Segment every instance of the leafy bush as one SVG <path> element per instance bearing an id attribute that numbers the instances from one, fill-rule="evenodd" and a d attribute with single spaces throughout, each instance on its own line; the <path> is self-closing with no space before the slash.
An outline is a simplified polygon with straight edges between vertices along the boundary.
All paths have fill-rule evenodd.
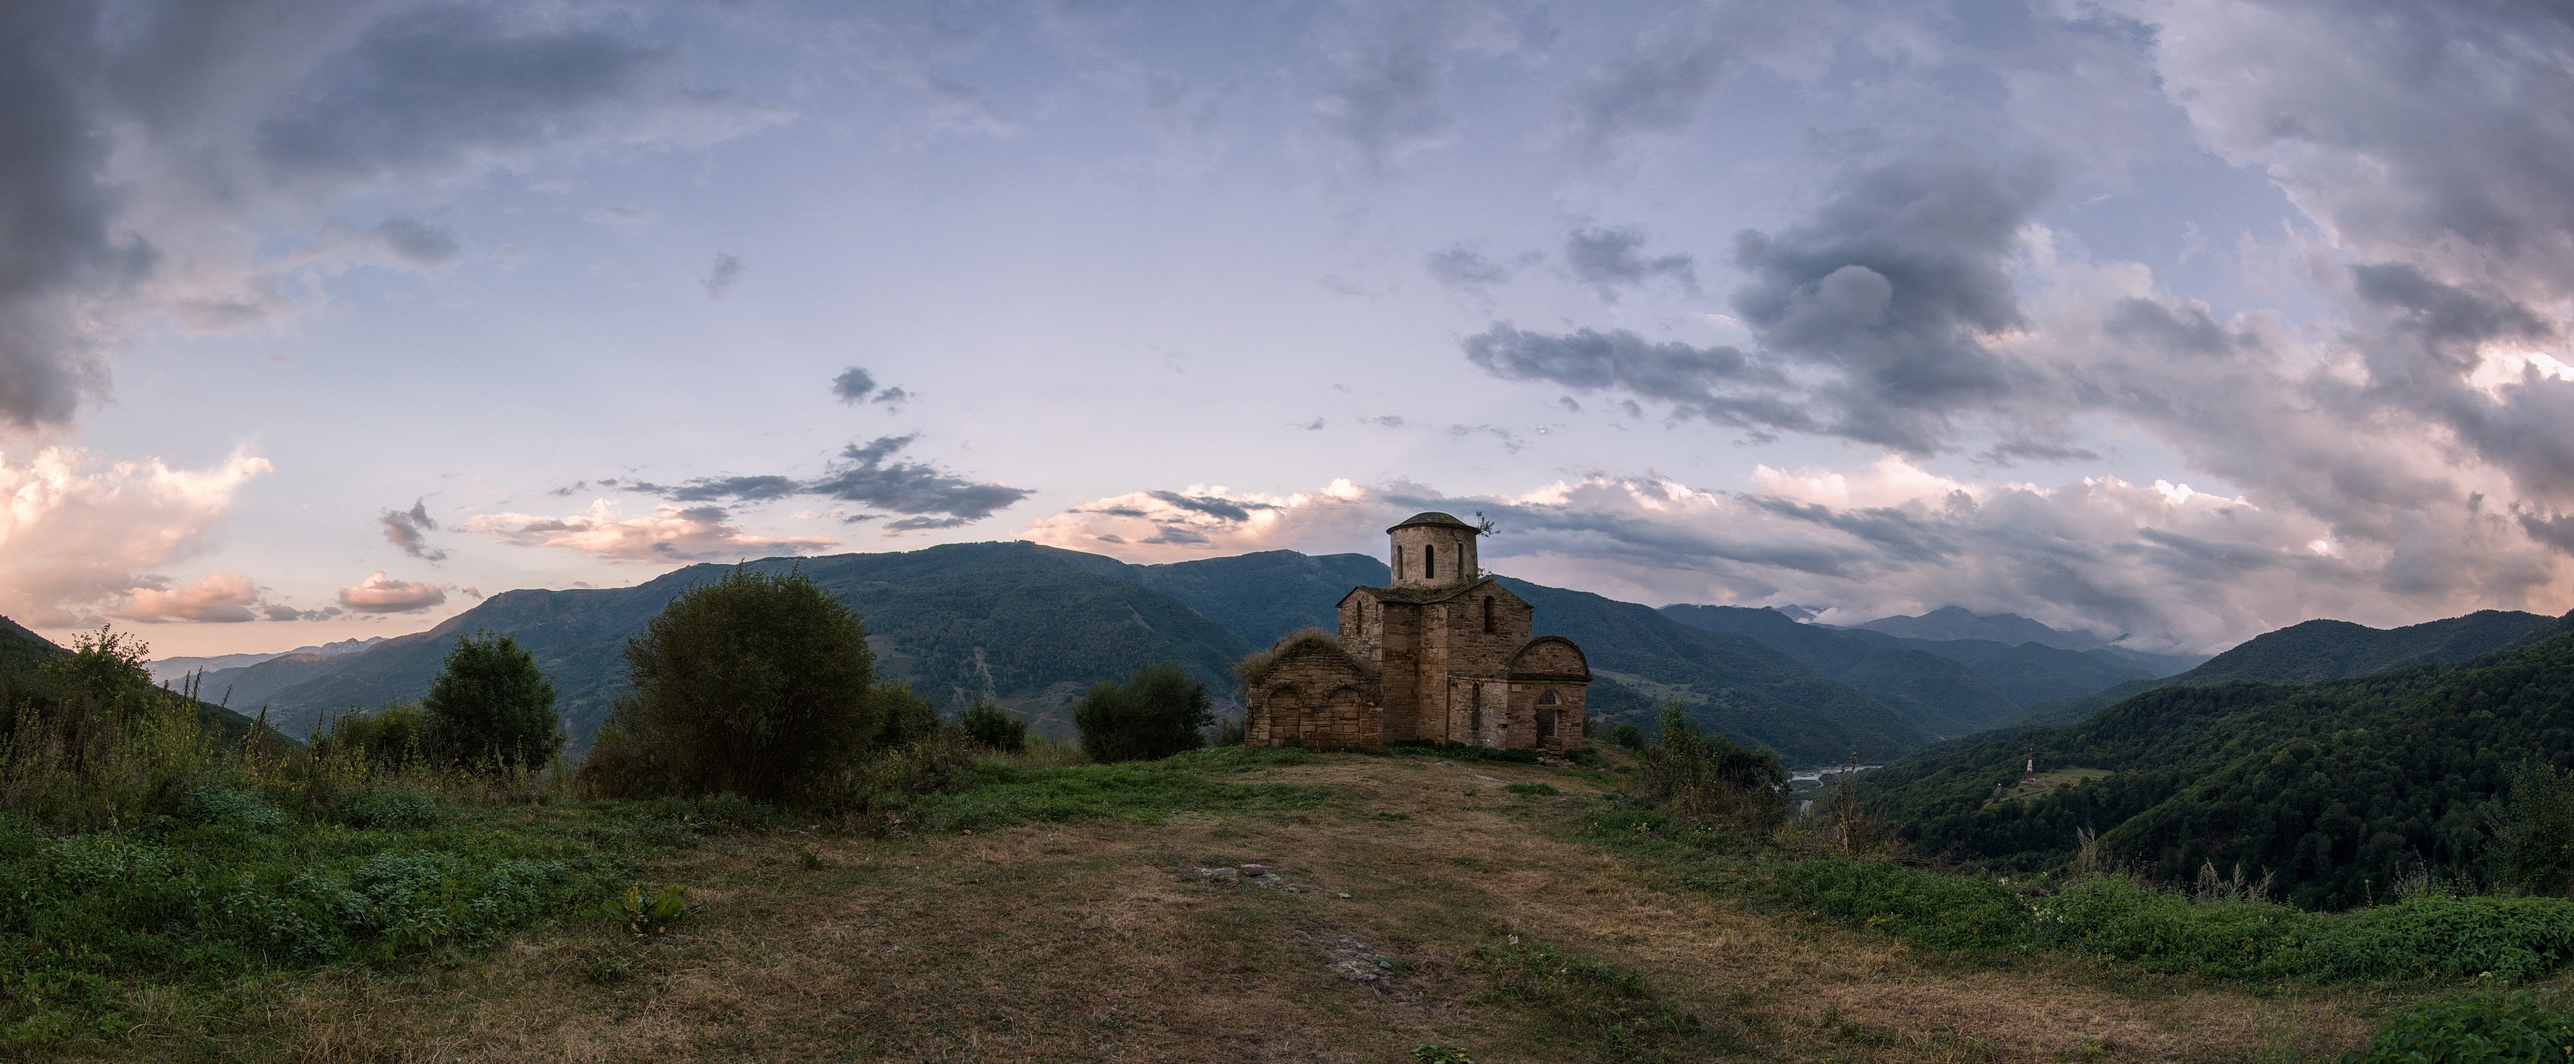
<path id="1" fill-rule="evenodd" d="M 1201 729 L 1214 722 L 1209 698 L 1203 686 L 1189 678 L 1178 666 L 1165 663 L 1141 668 L 1123 684 L 1104 681 L 1094 686 L 1075 707 L 1074 716 L 1084 754 L 1096 762 L 1155 760 L 1205 745 Z"/>
<path id="2" fill-rule="evenodd" d="M 908 685 L 898 680 L 887 680 L 876 684 L 871 695 L 874 711 L 880 722 L 874 745 L 879 748 L 901 747 L 927 738 L 936 733 L 941 723 L 935 704 L 912 691 Z"/>
<path id="3" fill-rule="evenodd" d="M 217 730 L 206 726 L 206 710 L 192 698 L 155 688 L 143 667 L 149 647 L 126 635 L 105 628 L 76 638 L 74 652 L 46 658 L 29 667 L 0 668 L 0 807 L 55 827 L 75 830 L 107 826 L 149 812 L 169 813 L 191 779 L 218 756 Z"/>
<path id="4" fill-rule="evenodd" d="M 529 653 L 508 635 L 480 632 L 457 639 L 421 706 L 429 718 L 428 746 L 439 759 L 452 764 L 484 766 L 507 762 L 531 767 L 549 762 L 562 746 L 561 720 L 554 709 L 557 694 Z"/>
<path id="5" fill-rule="evenodd" d="M 1784 823 L 1787 812 L 1787 775 L 1774 752 L 1742 746 L 1719 734 L 1705 734 L 1685 716 L 1677 698 L 1667 701 L 1662 708 L 1662 733 L 1646 751 L 1642 786 L 1645 793 L 1679 818 L 1723 821 L 1756 834 L 1767 833 Z"/>
<path id="6" fill-rule="evenodd" d="M 2488 859 L 2505 882 L 2528 892 L 2562 896 L 2574 887 L 2574 773 L 2531 760 L 2517 767 L 2509 776 L 2509 797 L 2497 819 L 2497 833 L 2487 847 Z"/>
<path id="7" fill-rule="evenodd" d="M 1645 746 L 1646 741 L 1640 728 L 1633 721 L 1622 721 L 1608 731 L 1606 739 L 1611 743 L 1629 750 L 1641 751 Z"/>
<path id="8" fill-rule="evenodd" d="M 971 703 L 960 717 L 959 723 L 973 740 L 988 748 L 1008 752 L 1025 749 L 1028 722 L 1006 711 L 997 702 L 979 697 Z"/>
<path id="9" fill-rule="evenodd" d="M 767 574 L 738 566 L 717 581 L 680 594 L 625 647 L 633 692 L 619 699 L 583 768 L 583 778 L 600 793 L 619 795 L 736 793 L 761 800 L 805 800 L 859 760 L 881 725 L 870 701 L 872 658 L 858 614 L 797 571 Z"/>
<path id="10" fill-rule="evenodd" d="M 316 736 L 310 747 L 317 757 L 331 758 L 346 755 L 359 756 L 384 769 L 397 770 L 425 762 L 428 755 L 430 716 L 415 704 L 392 700 L 373 714 L 347 713 L 333 720 L 327 733 Z"/>
<path id="11" fill-rule="evenodd" d="M 2348 1064 L 2483 1064 L 2487 1062 L 2544 1061 L 2561 1062 L 2574 1052 L 2574 1018 L 2547 992 L 2484 993 L 2431 999 L 2396 1012 L 2363 1049 L 2342 1059 Z"/>

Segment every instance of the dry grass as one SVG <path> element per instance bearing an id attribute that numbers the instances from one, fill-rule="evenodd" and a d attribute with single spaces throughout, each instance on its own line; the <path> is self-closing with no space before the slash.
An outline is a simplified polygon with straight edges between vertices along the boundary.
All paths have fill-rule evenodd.
<path id="1" fill-rule="evenodd" d="M 2004 965 L 1918 955 L 1891 941 L 1749 911 L 1730 901 L 1654 885 L 1651 876 L 1569 838 L 1571 799 L 1510 796 L 1497 781 L 1545 780 L 1573 794 L 1589 786 L 1546 768 L 1333 756 L 1316 765 L 1262 769 L 1243 778 L 1327 785 L 1346 797 L 1319 811 L 1010 830 L 904 841 L 765 835 L 712 840 L 656 872 L 708 906 L 666 942 L 626 943 L 600 926 L 527 939 L 478 962 L 313 977 L 288 987 L 237 1052 L 298 1061 L 1399 1061 L 1420 1042 L 1463 1043 L 1480 1062 L 1608 1059 L 1543 1016 L 1486 992 L 1473 947 L 1512 931 L 1581 959 L 1637 969 L 1664 1002 L 1708 1020 L 1708 1060 L 1725 1048 L 1745 1059 L 1895 1061 L 2249 1060 L 2348 1050 L 2366 1038 L 2356 998 L 2263 998 L 2046 959 Z M 1192 867 L 1271 863 L 1297 892 L 1213 883 Z M 185 1054 L 134 1041 L 142 1055 Z"/>

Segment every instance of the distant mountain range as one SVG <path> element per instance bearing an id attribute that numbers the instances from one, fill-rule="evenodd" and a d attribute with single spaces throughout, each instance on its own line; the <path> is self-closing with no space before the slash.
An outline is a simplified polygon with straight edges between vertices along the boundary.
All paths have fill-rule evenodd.
<path id="1" fill-rule="evenodd" d="M 1391 577 L 1383 561 L 1360 554 L 1311 556 L 1287 550 L 1149 566 L 1025 543 L 954 544 L 907 552 L 753 561 L 754 569 L 798 568 L 863 614 L 882 675 L 902 679 L 952 711 L 974 696 L 990 695 L 1054 733 L 1069 733 L 1068 708 L 1089 685 L 1158 661 L 1174 661 L 1227 703 L 1239 705 L 1231 663 L 1299 627 L 1334 627 L 1337 603 L 1354 585 L 1383 586 Z M 2046 636 L 2013 645 L 1971 638 L 1924 638 L 1800 623 L 1777 611 L 1677 605 L 1662 610 L 1505 578 L 1505 584 L 1537 606 L 1538 630 L 1580 642 L 1598 674 L 1590 704 L 1605 719 L 1649 723 L 1662 698 L 1678 696 L 1698 722 L 1775 750 L 1796 766 L 1891 758 L 1941 737 L 1969 734 L 2015 718 L 2035 703 L 2157 677 L 2179 666 L 2017 617 L 1945 610 L 1908 620 L 1910 631 Z M 714 578 L 724 567 L 702 564 L 630 588 L 506 591 L 429 630 L 331 654 L 315 647 L 205 674 L 204 696 L 255 714 L 263 705 L 281 728 L 299 736 L 331 716 L 422 696 L 458 635 L 483 630 L 511 634 L 530 649 L 555 684 L 576 743 L 586 744 L 623 689 L 623 644 L 683 589 Z"/>
<path id="2" fill-rule="evenodd" d="M 174 684 L 191 674 L 241 668 L 280 658 L 296 656 L 329 657 L 365 650 L 389 637 L 376 636 L 363 639 L 352 639 L 314 646 L 305 646 L 282 652 L 259 654 L 237 654 L 197 657 L 171 657 L 148 662 L 145 669 L 157 683 Z"/>

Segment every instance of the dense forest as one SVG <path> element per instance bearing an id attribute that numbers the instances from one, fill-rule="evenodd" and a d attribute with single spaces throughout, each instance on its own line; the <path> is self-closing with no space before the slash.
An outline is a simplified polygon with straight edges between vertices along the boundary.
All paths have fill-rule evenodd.
<path id="1" fill-rule="evenodd" d="M 2243 683 L 2163 688 L 2131 697 L 2077 724 L 2001 733 L 1936 746 L 1890 766 L 1865 782 L 1918 850 L 1997 871 L 2041 871 L 2074 861 L 2086 834 L 2097 833 L 2093 861 L 2172 881 L 2190 881 L 2207 869 L 2256 882 L 2266 876 L 2285 899 L 2317 909 L 2360 906 L 2435 879 L 2472 883 L 2491 874 L 2481 858 L 2512 769 L 2532 759 L 2562 767 L 2574 763 L 2574 621 L 2558 621 L 2468 663 L 2401 667 L 2360 678 L 2293 684 Z M 2043 778 L 2036 788 L 2019 786 L 2025 750 L 2034 747 Z"/>

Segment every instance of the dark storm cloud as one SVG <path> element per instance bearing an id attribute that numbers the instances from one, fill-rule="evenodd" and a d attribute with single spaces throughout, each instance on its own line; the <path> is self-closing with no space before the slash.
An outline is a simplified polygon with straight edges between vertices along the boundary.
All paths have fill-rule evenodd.
<path id="1" fill-rule="evenodd" d="M 1839 531 L 1873 547 L 1880 556 L 1910 563 L 1935 563 L 1961 553 L 1967 547 L 1933 520 L 1890 508 L 1835 508 L 1763 495 L 1745 494 L 1735 497 L 1761 511 Z"/>
<path id="2" fill-rule="evenodd" d="M 1498 322 L 1484 333 L 1465 339 L 1463 346 L 1468 360 L 1497 378 L 1546 381 L 1586 393 L 1613 390 L 1670 403 L 1678 413 L 1734 427 L 1758 430 L 1814 431 L 1818 426 L 1810 416 L 1782 397 L 1790 383 L 1782 373 L 1729 346 L 1701 348 L 1674 342 L 1654 342 L 1622 329 L 1601 333 L 1587 328 L 1560 337 L 1520 330 Z"/>
<path id="3" fill-rule="evenodd" d="M 1696 291 L 1695 261 L 1689 255 L 1677 254 L 1649 257 L 1640 252 L 1647 238 L 1641 229 L 1627 227 L 1600 229 L 1588 228 L 1576 229 L 1567 236 L 1564 252 L 1568 266 L 1577 280 L 1592 287 L 1605 302 L 1616 302 L 1620 288 L 1640 288 L 1658 279 L 1670 279 L 1692 293 Z"/>
<path id="4" fill-rule="evenodd" d="M 2205 308 L 2192 306 L 2175 308 L 2147 299 L 2130 298 L 2119 301 L 2104 321 L 2104 332 L 2111 337 L 2155 348 L 2168 353 L 2207 356 L 2223 355 L 2235 349 L 2239 343 Z"/>
<path id="5" fill-rule="evenodd" d="M 91 60 L 86 11 L 71 4 L 19 4 L 0 9 L 0 138 L 8 149 L 0 155 L 0 422 L 23 428 L 68 423 L 84 394 L 102 390 L 106 375 L 97 348 L 82 334 L 77 305 L 82 297 L 116 293 L 148 275 L 156 255 L 141 239 L 112 235 L 115 197 L 96 177 L 106 167 L 107 143 L 91 117 L 79 82 Z"/>
<path id="6" fill-rule="evenodd" d="M 425 533 L 439 529 L 438 523 L 425 511 L 425 499 L 415 501 L 415 506 L 407 511 L 387 511 L 380 515 L 379 521 L 386 540 L 410 556 L 433 562 L 442 561 L 447 557 L 447 553 L 428 544 Z"/>
<path id="7" fill-rule="evenodd" d="M 1034 494 L 1032 490 L 966 480 L 931 464 L 894 461 L 919 435 L 888 436 L 848 445 L 821 477 L 809 480 L 772 475 L 756 475 L 701 478 L 675 486 L 636 481 L 625 487 L 676 502 L 763 502 L 800 497 L 822 497 L 906 516 L 885 526 L 892 531 L 955 527 L 987 517 Z M 727 519 L 719 516 L 702 519 L 711 524 Z M 880 512 L 851 520 L 885 516 Z M 698 511 L 683 511 L 682 516 L 694 516 Z"/>
<path id="8" fill-rule="evenodd" d="M 2004 397 L 2014 386 L 2014 366 L 1982 343 L 1984 337 L 2025 323 L 2006 267 L 2020 232 L 2054 185 L 2044 165 L 1999 166 L 1958 148 L 1942 148 L 1865 164 L 1844 175 L 1833 195 L 1806 220 L 1774 235 L 1746 231 L 1739 237 L 1736 261 L 1754 279 L 1731 297 L 1768 352 L 1829 373 L 1818 393 L 1836 408 L 1832 434 L 1918 453 L 1937 451 L 1947 440 L 1951 418 Z"/>
<path id="9" fill-rule="evenodd" d="M 1534 505 L 1487 499 L 1449 497 L 1404 484 L 1385 491 L 1384 497 L 1396 510 L 1458 512 L 1480 511 L 1519 541 L 1519 552 L 1559 550 L 1606 556 L 1658 568 L 1694 568 L 1716 561 L 1777 568 L 1825 576 L 1848 577 L 1867 571 L 1873 556 L 1868 550 L 1820 542 L 1811 536 L 1768 538 L 1735 535 L 1729 530 L 1710 532 L 1648 514 L 1581 506 Z M 1652 498 L 1668 495 L 1659 484 L 1649 481 L 1621 481 L 1618 486 Z"/>
<path id="10" fill-rule="evenodd" d="M 410 268 L 437 268 L 458 260 L 463 248 L 452 230 L 414 218 L 395 218 L 361 230 L 334 221 L 305 232 L 305 247 L 274 255 L 243 238 L 271 219 L 325 217 L 344 193 L 388 187 L 432 195 L 495 167 L 527 168 L 592 144 L 654 145 L 718 139 L 778 119 L 776 111 L 682 84 L 677 51 L 545 10 L 446 4 L 366 5 L 274 0 L 110 3 L 67 1 L 0 6 L 0 274 L 0 427 L 35 429 L 68 425 L 84 397 L 105 394 L 107 359 L 139 317 L 164 310 L 189 328 L 236 329 L 266 322 L 298 305 L 276 272 L 374 254 Z M 161 247 L 191 249 L 187 276 L 161 270 Z"/>
<path id="11" fill-rule="evenodd" d="M 1478 251 L 1463 245 L 1456 245 L 1433 253 L 1427 258 L 1426 269 L 1432 278 L 1453 289 L 1476 290 L 1507 283 L 1511 275 L 1506 267 L 1491 260 Z"/>

